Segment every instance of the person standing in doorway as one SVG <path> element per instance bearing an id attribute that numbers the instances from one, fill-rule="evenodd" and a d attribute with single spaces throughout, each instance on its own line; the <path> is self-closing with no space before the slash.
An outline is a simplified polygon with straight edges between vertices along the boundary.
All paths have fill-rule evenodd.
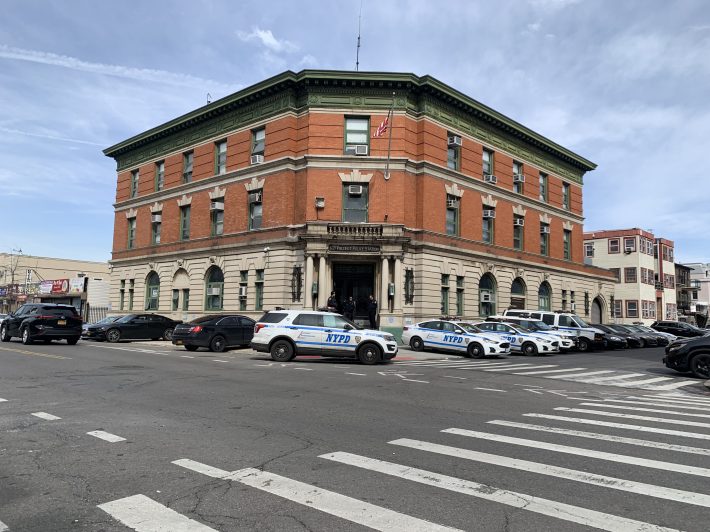
<path id="1" fill-rule="evenodd" d="M 343 304 L 343 311 L 344 315 L 348 320 L 353 321 L 354 317 L 355 307 L 355 303 L 351 295 Z"/>
<path id="2" fill-rule="evenodd" d="M 373 297 L 375 296 L 371 294 L 369 297 L 367 308 L 370 325 L 371 330 L 377 328 L 376 318 L 378 306 L 377 300 Z"/>
<path id="3" fill-rule="evenodd" d="M 337 312 L 337 309 L 338 305 L 335 291 L 332 291 L 330 296 L 327 301 L 327 305 L 328 311 L 333 312 Z"/>

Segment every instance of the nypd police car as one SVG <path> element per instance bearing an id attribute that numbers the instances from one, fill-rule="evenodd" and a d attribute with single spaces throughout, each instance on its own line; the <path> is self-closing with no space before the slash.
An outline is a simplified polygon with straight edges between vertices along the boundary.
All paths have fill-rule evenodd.
<path id="1" fill-rule="evenodd" d="M 495 321 L 504 322 L 514 326 L 520 326 L 538 335 L 542 335 L 550 337 L 554 340 L 559 341 L 559 346 L 561 351 L 568 351 L 575 347 L 577 342 L 577 335 L 569 330 L 560 330 L 548 325 L 542 321 L 533 319 L 514 316 L 489 316 L 485 321 Z"/>
<path id="2" fill-rule="evenodd" d="M 398 350 L 396 339 L 393 335 L 377 330 L 359 329 L 355 324 L 338 314 L 330 312 L 295 310 L 276 310 L 268 312 L 255 324 L 251 347 L 257 351 L 270 353 L 272 359 L 279 362 L 287 362 L 300 355 L 318 355 L 326 357 L 336 357 L 357 358 L 361 363 L 371 365 L 395 358 Z"/>
<path id="3" fill-rule="evenodd" d="M 506 355 L 510 353 L 510 344 L 496 335 L 486 334 L 468 323 L 460 323 L 444 320 L 431 320 L 404 327 L 402 338 L 403 343 L 407 344 L 415 351 L 421 351 L 427 349 L 437 351 L 454 352 L 474 358 L 481 358 L 487 356 L 495 356 Z"/>
<path id="4" fill-rule="evenodd" d="M 474 325 L 484 331 L 497 334 L 501 338 L 510 342 L 511 347 L 511 351 L 520 352 L 527 355 L 535 355 L 545 353 L 554 353 L 559 352 L 559 341 L 551 337 L 535 333 L 523 327 L 497 322 L 483 322 L 474 324 Z"/>

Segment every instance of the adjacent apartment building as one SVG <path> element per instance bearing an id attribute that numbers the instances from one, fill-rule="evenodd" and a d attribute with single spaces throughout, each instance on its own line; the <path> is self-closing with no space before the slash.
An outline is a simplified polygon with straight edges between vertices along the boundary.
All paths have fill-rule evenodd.
<path id="1" fill-rule="evenodd" d="M 398 333 L 405 324 L 444 314 L 476 319 L 512 307 L 559 309 L 567 299 L 581 316 L 608 316 L 614 281 L 607 271 L 583 264 L 583 175 L 596 167 L 593 163 L 431 77 L 397 73 L 322 71 L 288 71 L 116 144 L 103 152 L 118 163 L 112 267 L 112 300 L 115 311 L 154 311 L 184 319 L 211 312 L 234 311 L 257 317 L 267 308 L 323 308 L 332 290 L 340 303 L 350 296 L 356 301 L 356 317 L 365 318 L 370 293 L 379 301 L 380 327 Z"/>
<path id="2" fill-rule="evenodd" d="M 676 279 L 674 256 L 674 245 L 672 241 L 654 236 L 651 232 L 636 228 L 631 229 L 607 230 L 584 233 L 584 246 L 585 260 L 588 264 L 607 269 L 613 273 L 615 278 L 614 296 L 612 306 L 612 318 L 618 323 L 639 323 L 650 324 L 657 320 L 677 320 Z"/>
<path id="3" fill-rule="evenodd" d="M 710 263 L 686 263 L 683 265 L 690 269 L 689 276 L 688 305 L 690 315 L 695 318 L 695 322 L 701 326 L 707 326 L 710 304 Z"/>

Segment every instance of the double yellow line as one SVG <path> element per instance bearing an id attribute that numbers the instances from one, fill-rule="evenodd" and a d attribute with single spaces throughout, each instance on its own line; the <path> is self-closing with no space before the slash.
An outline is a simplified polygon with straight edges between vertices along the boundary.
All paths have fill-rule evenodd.
<path id="1" fill-rule="evenodd" d="M 0 347 L 0 350 L 5 351 L 13 352 L 25 355 L 36 356 L 55 359 L 60 359 L 62 360 L 67 359 L 71 359 L 71 357 L 64 357 L 64 356 L 48 354 L 44 353 L 40 353 L 29 351 L 13 348 Z"/>

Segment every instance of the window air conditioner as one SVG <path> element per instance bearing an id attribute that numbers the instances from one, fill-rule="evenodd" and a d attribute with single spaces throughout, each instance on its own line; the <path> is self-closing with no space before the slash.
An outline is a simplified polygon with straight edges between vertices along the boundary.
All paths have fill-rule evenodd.
<path id="1" fill-rule="evenodd" d="M 215 211 L 223 211 L 224 209 L 224 202 L 216 201 L 211 201 L 210 204 L 210 210 Z"/>
<path id="2" fill-rule="evenodd" d="M 573 301 L 570 305 L 570 310 L 573 314 L 574 313 L 576 309 L 576 305 Z"/>
<path id="3" fill-rule="evenodd" d="M 355 155 L 368 155 L 368 145 L 355 145 Z"/>
<path id="4" fill-rule="evenodd" d="M 549 234 L 550 232 L 550 227 L 545 225 L 546 226 L 541 226 L 540 231 L 541 234 Z"/>
<path id="5" fill-rule="evenodd" d="M 513 182 L 516 183 L 524 183 L 525 181 L 525 176 L 522 174 L 517 174 L 513 176 Z"/>
<path id="6" fill-rule="evenodd" d="M 221 295 L 221 289 L 218 287 L 210 287 L 208 291 L 208 295 L 213 296 L 217 296 Z"/>
<path id="7" fill-rule="evenodd" d="M 492 295 L 490 292 L 486 291 L 481 291 L 480 298 L 481 296 L 481 302 L 484 303 L 490 303 L 492 300 Z"/>
<path id="8" fill-rule="evenodd" d="M 447 199 L 447 208 L 458 208 L 459 206 L 459 200 L 455 199 Z"/>
<path id="9" fill-rule="evenodd" d="M 256 155 L 251 155 L 250 160 L 250 164 L 254 165 L 255 164 L 260 164 L 264 162 L 264 156 L 261 154 L 254 154 Z"/>
<path id="10" fill-rule="evenodd" d="M 248 195 L 248 202 L 251 203 L 260 203 L 262 200 L 262 193 L 260 192 L 253 192 Z"/>
<path id="11" fill-rule="evenodd" d="M 462 139 L 460 136 L 456 135 L 450 135 L 452 136 L 448 136 L 448 146 L 462 146 Z"/>
<path id="12" fill-rule="evenodd" d="M 515 217 L 513 226 L 524 226 L 524 218 L 516 218 Z"/>
<path id="13" fill-rule="evenodd" d="M 484 182 L 495 184 L 497 183 L 497 178 L 495 175 L 489 174 L 484 174 L 483 179 L 484 177 Z"/>
<path id="14" fill-rule="evenodd" d="M 240 298 L 244 298 L 247 297 L 247 286 L 239 286 L 239 292 L 238 290 L 239 296 Z"/>
<path id="15" fill-rule="evenodd" d="M 151 217 L 151 222 L 154 223 L 160 223 L 162 220 L 162 215 L 160 214 L 152 214 Z"/>
<path id="16" fill-rule="evenodd" d="M 349 185 L 348 190 L 348 194 L 352 196 L 358 196 L 362 195 L 363 191 L 363 186 L 361 185 Z"/>
<path id="17" fill-rule="evenodd" d="M 496 214 L 495 215 L 495 210 L 491 209 L 484 209 L 483 212 L 483 218 L 495 218 Z"/>

